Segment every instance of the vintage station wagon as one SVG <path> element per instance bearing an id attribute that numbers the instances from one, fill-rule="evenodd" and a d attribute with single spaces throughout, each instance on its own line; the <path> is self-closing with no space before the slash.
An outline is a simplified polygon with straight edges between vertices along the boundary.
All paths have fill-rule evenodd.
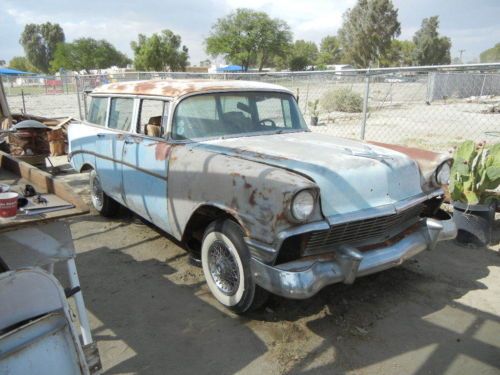
<path id="1" fill-rule="evenodd" d="M 194 257 L 200 259 L 208 287 L 219 302 L 239 314 L 262 305 L 268 292 L 291 298 L 303 299 L 312 296 L 327 285 L 339 282 L 352 283 L 359 277 L 390 268 L 426 249 L 432 249 L 438 241 L 454 238 L 456 231 L 454 224 L 440 208 L 444 196 L 442 185 L 447 182 L 450 161 L 438 154 L 398 146 L 374 144 L 315 133 L 307 128 L 292 92 L 282 87 L 261 82 L 193 80 L 158 80 L 107 84 L 92 91 L 87 120 L 69 127 L 70 160 L 77 171 L 90 171 L 91 196 L 94 207 L 105 216 L 114 214 L 120 203 L 179 240 Z"/>

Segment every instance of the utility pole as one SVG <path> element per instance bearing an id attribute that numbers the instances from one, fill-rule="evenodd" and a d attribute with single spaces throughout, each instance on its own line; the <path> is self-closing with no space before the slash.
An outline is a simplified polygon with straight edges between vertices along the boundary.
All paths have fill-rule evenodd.
<path id="1" fill-rule="evenodd" d="M 460 49 L 459 51 L 460 55 L 459 60 L 460 58 L 460 62 L 463 64 L 462 56 L 463 54 L 466 50 L 464 49 Z"/>

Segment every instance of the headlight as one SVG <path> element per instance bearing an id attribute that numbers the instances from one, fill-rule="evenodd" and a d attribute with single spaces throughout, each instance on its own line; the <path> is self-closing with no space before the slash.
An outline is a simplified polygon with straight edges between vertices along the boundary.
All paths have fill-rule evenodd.
<path id="1" fill-rule="evenodd" d="M 303 190 L 296 194 L 292 201 L 291 208 L 291 212 L 294 219 L 298 221 L 305 221 L 313 213 L 315 201 L 315 197 L 311 191 L 307 190 Z"/>
<path id="2" fill-rule="evenodd" d="M 446 163 L 443 163 L 437 168 L 435 176 L 436 183 L 439 185 L 448 185 L 450 180 L 451 170 L 449 162 L 444 162 Z"/>

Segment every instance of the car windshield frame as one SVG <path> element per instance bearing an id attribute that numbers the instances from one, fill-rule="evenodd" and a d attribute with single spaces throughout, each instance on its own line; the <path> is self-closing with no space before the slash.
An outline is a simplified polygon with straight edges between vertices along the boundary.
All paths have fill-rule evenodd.
<path id="1" fill-rule="evenodd" d="M 226 90 L 212 92 L 191 94 L 183 98 L 176 104 L 172 115 L 168 137 L 172 142 L 179 143 L 185 143 L 198 142 L 207 140 L 246 137 L 252 136 L 302 132 L 310 132 L 305 121 L 295 98 L 292 94 L 284 91 L 260 90 L 247 90 L 227 91 Z M 225 115 L 221 111 L 221 98 L 226 97 L 236 97 L 239 96 L 249 98 L 249 114 L 254 122 L 256 111 L 256 97 L 263 96 L 267 99 L 281 99 L 281 109 L 283 116 L 283 121 L 286 122 L 283 104 L 284 101 L 288 103 L 289 119 L 291 123 L 291 127 L 279 126 L 271 127 L 268 129 L 261 129 L 253 131 L 233 132 L 229 132 L 225 134 L 210 135 L 188 138 L 182 138 L 178 137 L 177 128 L 177 117 L 179 109 L 188 101 L 194 98 L 205 97 L 214 97 L 215 103 L 215 108 L 218 116 Z M 216 121 L 208 119 L 201 119 L 201 121 Z M 250 98 L 253 98 L 254 102 L 250 104 Z M 217 121 L 223 121 L 218 119 Z"/>

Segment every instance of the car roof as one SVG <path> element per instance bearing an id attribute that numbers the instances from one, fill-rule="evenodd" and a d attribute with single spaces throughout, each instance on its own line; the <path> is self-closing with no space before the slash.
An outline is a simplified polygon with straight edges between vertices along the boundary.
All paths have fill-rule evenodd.
<path id="1" fill-rule="evenodd" d="M 187 95 L 210 92 L 225 91 L 275 91 L 293 94 L 291 91 L 281 86 L 262 82 L 239 80 L 220 80 L 198 79 L 161 79 L 157 80 L 119 82 L 102 85 L 93 90 L 91 94 L 122 94 L 163 96 L 177 98 Z"/>

